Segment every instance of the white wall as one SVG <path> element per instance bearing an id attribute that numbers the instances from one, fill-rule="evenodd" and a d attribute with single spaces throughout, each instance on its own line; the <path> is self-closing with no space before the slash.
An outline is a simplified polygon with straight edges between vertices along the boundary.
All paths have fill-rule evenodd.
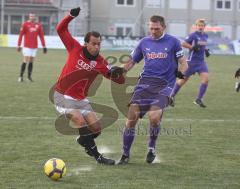
<path id="1" fill-rule="evenodd" d="M 169 8 L 174 9 L 187 9 L 188 3 L 188 1 L 186 0 L 169 0 Z"/>
<path id="2" fill-rule="evenodd" d="M 240 25 L 238 26 L 237 27 L 237 32 L 236 37 L 239 41 L 240 39 Z"/>
<path id="3" fill-rule="evenodd" d="M 210 8 L 210 0 L 192 0 L 192 9 L 197 10 L 209 10 Z"/>
<path id="4" fill-rule="evenodd" d="M 187 32 L 187 28 L 186 24 L 182 23 L 169 23 L 168 26 L 168 32 L 171 36 L 172 35 L 179 37 L 185 37 L 187 35 L 186 30 Z"/>

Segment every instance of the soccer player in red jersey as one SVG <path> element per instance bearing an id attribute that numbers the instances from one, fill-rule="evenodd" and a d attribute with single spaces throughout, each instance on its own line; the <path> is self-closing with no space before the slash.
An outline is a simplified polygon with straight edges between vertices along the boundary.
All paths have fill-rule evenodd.
<path id="1" fill-rule="evenodd" d="M 84 147 L 87 154 L 94 157 L 98 163 L 108 165 L 114 165 L 116 161 L 104 157 L 99 153 L 94 140 L 101 132 L 101 125 L 87 98 L 88 89 L 97 76 L 99 74 L 120 84 L 124 83 L 125 80 L 122 74 L 113 74 L 106 60 L 100 55 L 101 35 L 95 31 L 89 32 L 85 35 L 84 40 L 85 44 L 83 46 L 76 40 L 72 37 L 68 30 L 68 25 L 74 18 L 78 16 L 81 9 L 77 8 L 71 9 L 70 14 L 63 18 L 63 19 L 57 26 L 57 32 L 66 48 L 68 53 L 68 57 L 56 84 L 54 94 L 54 103 L 57 111 L 61 114 L 67 116 L 79 131 L 80 136 L 77 138 L 77 142 L 83 147 Z"/>
<path id="2" fill-rule="evenodd" d="M 39 35 L 41 43 L 43 47 L 43 52 L 47 54 L 47 49 L 45 45 L 45 43 L 42 25 L 41 24 L 36 22 L 36 18 L 35 14 L 30 13 L 29 16 L 29 20 L 23 23 L 21 27 L 19 36 L 18 41 L 18 47 L 17 49 L 19 53 L 21 50 L 22 37 L 24 36 L 24 41 L 23 48 L 22 52 L 24 57 L 23 60 L 20 71 L 20 76 L 18 80 L 19 82 L 23 82 L 23 75 L 25 71 L 26 65 L 28 62 L 28 77 L 29 81 L 33 82 L 32 78 L 33 62 L 37 52 L 38 44 L 37 38 Z"/>

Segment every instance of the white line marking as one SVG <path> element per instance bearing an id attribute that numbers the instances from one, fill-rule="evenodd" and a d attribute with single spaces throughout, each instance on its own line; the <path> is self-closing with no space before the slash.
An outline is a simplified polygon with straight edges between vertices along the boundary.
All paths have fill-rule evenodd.
<path id="1" fill-rule="evenodd" d="M 66 176 L 78 175 L 84 172 L 87 172 L 92 171 L 93 168 L 90 166 L 81 166 L 83 167 L 73 168 L 75 169 L 71 169 L 68 171 L 67 169 L 68 172 Z"/>
<path id="2" fill-rule="evenodd" d="M 99 146 L 98 149 L 101 154 L 104 153 L 102 154 L 107 154 L 114 153 L 109 147 L 105 146 Z"/>

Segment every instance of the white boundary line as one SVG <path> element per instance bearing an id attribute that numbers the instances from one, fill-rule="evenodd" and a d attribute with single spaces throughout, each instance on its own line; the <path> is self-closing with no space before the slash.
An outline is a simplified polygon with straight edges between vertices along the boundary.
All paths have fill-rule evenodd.
<path id="1" fill-rule="evenodd" d="M 190 122 L 194 121 L 203 122 L 240 122 L 240 119 L 187 119 L 189 118 L 183 119 L 165 118 L 163 118 L 163 123 L 164 121 L 169 122 Z M 57 117 L 58 116 L 54 117 L 42 116 L 44 117 L 38 116 L 40 117 L 36 116 L 0 116 L 0 120 L 55 120 Z M 126 118 L 119 118 L 120 121 L 126 120 Z M 144 118 L 143 120 L 145 120 Z"/>

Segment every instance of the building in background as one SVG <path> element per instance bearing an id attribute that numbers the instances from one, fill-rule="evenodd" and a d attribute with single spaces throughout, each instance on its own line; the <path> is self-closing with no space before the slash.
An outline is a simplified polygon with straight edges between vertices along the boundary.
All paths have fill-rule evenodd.
<path id="1" fill-rule="evenodd" d="M 0 0 L 1 4 L 1 33 L 8 34 L 14 34 L 18 33 L 20 25 L 26 18 L 29 12 L 33 12 L 37 14 L 43 25 L 45 34 L 50 35 L 55 35 L 55 27 L 58 22 L 72 7 L 82 6 L 82 11 L 79 17 L 74 20 L 70 25 L 70 30 L 72 34 L 76 36 L 83 35 L 90 30 L 96 30 L 107 36 L 130 36 L 134 37 L 139 36 L 143 36 L 147 34 L 147 23 L 150 16 L 154 14 L 158 14 L 164 16 L 167 21 L 167 29 L 170 34 L 180 37 L 186 36 L 190 31 L 190 29 L 194 22 L 198 18 L 205 18 L 213 28 L 208 30 L 213 34 L 218 35 L 223 38 L 236 39 L 240 39 L 240 0 Z M 221 28 L 218 30 L 215 28 Z"/>
<path id="2" fill-rule="evenodd" d="M 147 26 L 146 24 L 150 16 L 154 14 L 158 14 L 164 16 L 167 21 L 167 29 L 170 34 L 180 37 L 186 36 L 195 20 L 198 18 L 205 18 L 211 26 L 224 28 L 221 32 L 222 37 L 233 39 L 240 39 L 240 0 L 100 0 L 91 0 L 90 19 L 90 28 L 98 30 L 105 35 L 142 36 L 146 34 L 147 30 Z"/>
<path id="3" fill-rule="evenodd" d="M 17 34 L 19 33 L 20 27 L 23 22 L 28 19 L 28 15 L 30 12 L 35 13 L 38 17 L 43 26 L 44 32 L 47 35 L 51 34 L 54 29 L 52 25 L 56 24 L 57 18 L 56 16 L 58 12 L 58 8 L 53 5 L 49 0 L 1 0 L 1 33 L 6 34 Z"/>
<path id="4" fill-rule="evenodd" d="M 63 16 L 68 12 L 70 8 L 78 6 L 82 6 L 84 10 L 80 17 L 73 21 L 70 28 L 71 32 L 73 32 L 73 35 L 82 35 L 88 29 L 88 19 L 84 19 L 87 15 L 86 11 L 88 11 L 88 3 L 83 3 L 88 0 L 27 0 L 0 0 L 1 6 L 1 17 L 0 22 L 1 30 L 1 34 L 18 34 L 21 24 L 28 19 L 28 14 L 32 12 L 38 16 L 39 20 L 42 24 L 44 29 L 44 33 L 47 35 L 56 35 L 55 29 L 56 25 Z"/>

